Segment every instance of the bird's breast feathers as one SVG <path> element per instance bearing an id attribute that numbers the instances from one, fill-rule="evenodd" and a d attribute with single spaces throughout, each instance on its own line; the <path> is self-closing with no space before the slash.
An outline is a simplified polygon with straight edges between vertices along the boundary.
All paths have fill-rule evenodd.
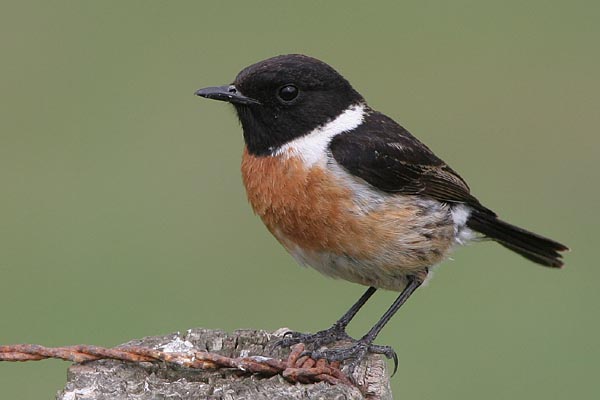
<path id="1" fill-rule="evenodd" d="M 307 264 L 328 275 L 367 285 L 396 290 L 404 285 L 406 274 L 421 270 L 440 262 L 449 252 L 455 241 L 455 225 L 448 205 L 416 196 L 390 194 L 381 191 L 349 173 L 331 157 L 328 147 L 331 138 L 342 132 L 353 129 L 361 123 L 365 111 L 363 106 L 353 106 L 336 119 L 312 132 L 285 145 L 270 156 L 255 156 L 244 150 L 242 165 L 242 174 L 249 201 L 255 213 L 259 215 L 269 230 L 300 263 Z"/>

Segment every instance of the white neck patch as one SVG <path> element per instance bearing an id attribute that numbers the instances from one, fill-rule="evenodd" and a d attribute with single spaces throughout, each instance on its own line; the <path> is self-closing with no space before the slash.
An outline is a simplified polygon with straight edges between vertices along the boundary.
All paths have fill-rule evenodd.
<path id="1" fill-rule="evenodd" d="M 365 105 L 361 103 L 352 105 L 348 108 L 332 121 L 318 127 L 309 133 L 301 137 L 295 139 L 285 144 L 275 151 L 274 155 L 276 156 L 288 154 L 302 158 L 306 166 L 309 167 L 320 161 L 325 159 L 328 145 L 333 137 L 344 132 L 350 131 L 362 124 L 365 114 Z"/>

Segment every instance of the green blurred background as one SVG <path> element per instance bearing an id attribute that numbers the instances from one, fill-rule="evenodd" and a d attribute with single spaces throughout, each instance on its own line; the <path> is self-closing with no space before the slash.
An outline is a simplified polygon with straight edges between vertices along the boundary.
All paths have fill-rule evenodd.
<path id="1" fill-rule="evenodd" d="M 3 2 L 0 6 L 0 343 L 38 343 L 51 346 L 84 343 L 111 346 L 142 336 L 163 334 L 192 327 L 318 330 L 329 326 L 363 292 L 363 287 L 322 277 L 316 272 L 298 267 L 269 234 L 247 205 L 239 171 L 243 140 L 232 108 L 223 104 L 193 97 L 195 88 L 230 82 L 242 67 L 276 54 L 299 52 L 321 58 L 341 71 L 374 107 L 401 122 L 469 181 L 474 193 L 506 219 L 571 245 L 566 270 L 556 271 L 540 268 L 492 243 L 461 249 L 385 328 L 377 342 L 394 346 L 401 362 L 393 383 L 396 399 L 580 399 L 598 396 L 600 322 L 597 261 L 600 193 L 600 107 L 599 3 L 595 1 L 550 2 L 408 1 L 384 4 L 372 2 L 205 2 L 113 1 Z M 0 363 L 0 399 L 50 399 L 65 382 L 68 362 Z M 361 336 L 396 297 L 396 293 L 379 292 L 349 330 Z"/>

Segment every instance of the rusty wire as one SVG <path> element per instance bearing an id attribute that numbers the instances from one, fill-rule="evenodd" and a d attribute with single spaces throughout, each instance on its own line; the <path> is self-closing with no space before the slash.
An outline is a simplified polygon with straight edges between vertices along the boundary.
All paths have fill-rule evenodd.
<path id="1" fill-rule="evenodd" d="M 5 345 L 0 347 L 0 361 L 18 362 L 27 361 L 35 361 L 45 359 L 60 359 L 79 363 L 93 360 L 110 359 L 137 363 L 144 362 L 156 363 L 160 362 L 172 367 L 206 370 L 212 370 L 224 368 L 236 370 L 244 374 L 254 374 L 267 377 L 279 374 L 289 381 L 295 383 L 312 383 L 324 381 L 334 385 L 342 383 L 352 385 L 347 376 L 341 371 L 339 362 L 329 362 L 325 359 L 315 360 L 303 354 L 304 350 L 304 344 L 300 343 L 293 346 L 287 361 L 261 356 L 253 356 L 232 358 L 214 353 L 200 351 L 182 352 L 167 352 L 140 346 L 125 346 L 113 348 L 107 348 L 90 345 L 79 345 L 60 347 L 48 347 L 32 344 Z"/>

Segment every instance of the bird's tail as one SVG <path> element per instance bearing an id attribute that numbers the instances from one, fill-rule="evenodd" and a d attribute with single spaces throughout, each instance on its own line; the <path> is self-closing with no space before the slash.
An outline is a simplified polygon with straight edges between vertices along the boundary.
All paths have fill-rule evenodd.
<path id="1" fill-rule="evenodd" d="M 556 268 L 561 268 L 563 264 L 562 256 L 561 252 L 569 250 L 567 246 L 552 240 L 505 222 L 499 219 L 492 213 L 488 213 L 484 211 L 474 210 L 467 221 L 467 226 L 472 229 L 494 240 L 505 247 L 515 252 L 532 261 L 545 266 Z"/>

